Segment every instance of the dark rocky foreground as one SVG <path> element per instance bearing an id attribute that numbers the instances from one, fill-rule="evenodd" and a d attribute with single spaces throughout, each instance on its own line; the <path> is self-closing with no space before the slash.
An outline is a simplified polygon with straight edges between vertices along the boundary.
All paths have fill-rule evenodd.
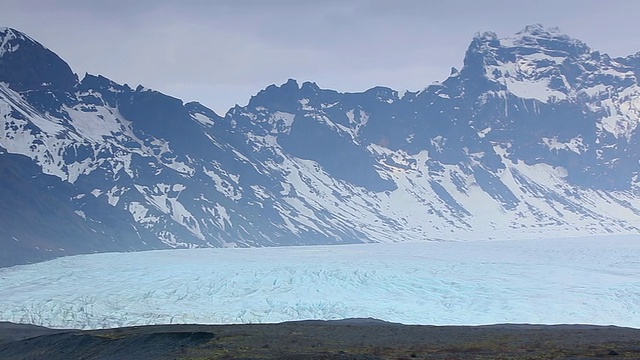
<path id="1" fill-rule="evenodd" d="M 498 325 L 473 327 L 453 326 L 409 326 L 365 319 L 326 322 L 312 321 L 274 324 L 224 325 L 163 325 L 87 331 L 71 330 L 55 330 L 27 325 L 0 323 L 0 360 L 19 359 L 217 359 L 456 359 L 640 359 L 640 329 L 575 325 L 544 326 L 540 325 Z"/>

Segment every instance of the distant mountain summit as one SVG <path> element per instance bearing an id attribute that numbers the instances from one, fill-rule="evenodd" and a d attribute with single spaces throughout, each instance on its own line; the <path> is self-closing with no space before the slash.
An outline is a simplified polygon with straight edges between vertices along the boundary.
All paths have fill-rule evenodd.
<path id="1" fill-rule="evenodd" d="M 472 75 L 481 73 L 487 85 L 480 96 L 493 105 L 485 104 L 485 108 L 494 107 L 496 114 L 487 118 L 486 126 L 492 128 L 486 134 L 489 140 L 496 125 L 512 133 L 524 130 L 524 139 L 514 139 L 519 147 L 517 157 L 524 160 L 539 161 L 567 168 L 572 181 L 576 184 L 605 189 L 629 189 L 638 173 L 638 149 L 635 145 L 640 111 L 640 91 L 637 78 L 638 66 L 632 62 L 633 57 L 612 59 L 607 55 L 592 50 L 580 41 L 564 35 L 556 28 L 547 28 L 532 24 L 511 38 L 497 40 L 495 36 L 476 37 L 467 54 L 464 72 L 471 72 L 467 77 L 476 83 L 482 82 Z"/>
<path id="2" fill-rule="evenodd" d="M 554 29 L 532 24 L 508 39 L 489 32 L 476 34 L 467 50 L 462 69 L 452 69 L 451 76 L 420 91 L 401 94 L 390 88 L 376 87 L 360 93 L 342 93 L 291 79 L 281 85 L 272 85 L 254 95 L 246 106 L 235 106 L 222 117 L 199 103 L 189 103 L 141 86 L 134 89 L 98 75 L 87 74 L 80 80 L 62 59 L 29 37 L 13 29 L 0 28 L 0 177 L 0 266 L 28 262 L 79 253 L 189 247 L 257 246 L 575 236 L 608 233 L 636 233 L 640 232 L 639 53 L 623 58 L 611 58 Z"/>
<path id="3" fill-rule="evenodd" d="M 70 89 L 77 84 L 77 77 L 72 71 L 68 64 L 54 53 L 26 35 L 16 30 L 4 27 L 0 29 L 0 79 L 15 91 L 30 91 L 44 89 Z"/>

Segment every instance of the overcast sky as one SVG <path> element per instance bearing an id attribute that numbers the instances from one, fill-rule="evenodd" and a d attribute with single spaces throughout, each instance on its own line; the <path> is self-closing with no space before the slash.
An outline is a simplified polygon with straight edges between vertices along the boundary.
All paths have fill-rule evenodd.
<path id="1" fill-rule="evenodd" d="M 533 23 L 559 27 L 564 33 L 584 41 L 591 47 L 614 56 L 624 56 L 640 51 L 640 32 L 637 28 L 640 1 L 634 0 L 484 0 L 397 1 L 387 0 L 234 0 L 204 1 L 119 0 L 101 1 L 75 0 L 0 0 L 0 26 L 9 26 L 25 32 L 64 58 L 81 78 L 85 72 L 103 75 L 119 83 L 128 83 L 132 88 L 140 84 L 189 101 L 196 100 L 212 108 L 222 115 L 235 104 L 245 105 L 251 96 L 272 83 L 281 84 L 289 78 L 316 82 L 319 86 L 344 92 L 363 91 L 378 84 L 400 90 L 417 90 L 447 77 L 452 66 L 461 67 L 465 51 L 474 34 L 479 31 L 492 31 L 505 38 Z"/>

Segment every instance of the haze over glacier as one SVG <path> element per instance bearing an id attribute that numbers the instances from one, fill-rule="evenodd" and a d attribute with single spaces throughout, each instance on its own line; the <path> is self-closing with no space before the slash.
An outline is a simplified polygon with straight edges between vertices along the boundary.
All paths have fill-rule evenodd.
<path id="1" fill-rule="evenodd" d="M 233 247 L 445 240 L 513 239 L 611 234 L 637 234 L 640 228 L 639 169 L 639 54 L 614 59 L 555 29 L 532 24 L 513 36 L 502 38 L 491 32 L 477 34 L 471 41 L 461 69 L 453 69 L 450 76 L 419 91 L 402 94 L 381 86 L 359 93 L 342 93 L 293 80 L 261 90 L 244 106 L 235 106 L 222 117 L 198 103 L 186 103 L 140 85 L 135 89 L 89 73 L 80 80 L 60 57 L 23 33 L 6 27 L 0 31 L 0 159 L 3 215 L 0 219 L 1 266 L 81 253 L 199 247 Z"/>
<path id="2" fill-rule="evenodd" d="M 508 323 L 579 323 L 640 327 L 640 242 L 637 235 L 586 238 L 463 242 L 421 242 L 417 243 L 234 249 L 199 249 L 81 255 L 35 264 L 0 269 L 0 321 L 22 322 L 60 328 L 95 328 L 174 323 L 260 323 L 307 319 L 338 319 L 354 317 L 371 317 L 408 324 L 457 325 Z"/>

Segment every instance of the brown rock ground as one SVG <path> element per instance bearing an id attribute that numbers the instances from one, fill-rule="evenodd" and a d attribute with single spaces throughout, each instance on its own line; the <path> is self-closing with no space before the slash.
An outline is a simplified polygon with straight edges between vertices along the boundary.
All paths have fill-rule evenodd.
<path id="1" fill-rule="evenodd" d="M 413 326 L 387 323 L 371 319 L 351 319 L 339 321 L 309 321 L 274 324 L 218 325 L 163 325 L 87 331 L 71 330 L 54 330 L 26 325 L 0 323 L 0 359 L 8 360 L 45 359 L 188 359 L 193 360 L 216 359 L 372 359 L 532 359 L 640 359 L 640 329 L 578 325 L 497 325 L 472 327 L 460 326 Z"/>

